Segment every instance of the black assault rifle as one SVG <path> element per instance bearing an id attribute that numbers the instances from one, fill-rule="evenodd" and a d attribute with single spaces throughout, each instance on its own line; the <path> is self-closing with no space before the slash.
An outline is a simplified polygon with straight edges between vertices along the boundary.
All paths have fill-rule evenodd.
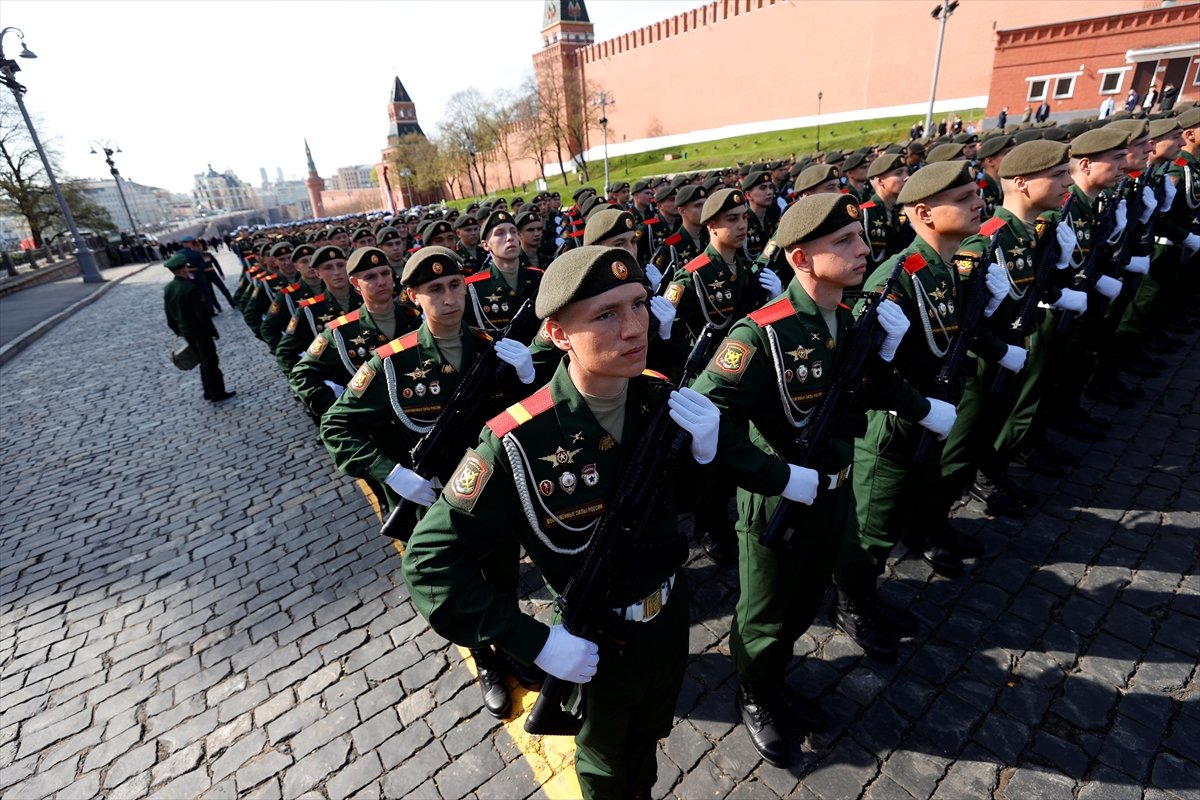
<path id="1" fill-rule="evenodd" d="M 564 626 L 571 634 L 593 641 L 603 637 L 619 642 L 623 640 L 623 627 L 630 624 L 611 609 L 610 593 L 613 565 L 634 539 L 639 537 L 651 514 L 659 509 L 661 495 L 677 462 L 690 442 L 690 436 L 670 418 L 668 405 L 664 398 L 623 471 L 613 494 L 606 498 L 606 511 L 596 525 L 587 548 L 582 555 L 580 568 L 569 580 L 555 602 Z M 548 675 L 524 727 L 528 733 L 546 735 L 575 735 L 581 728 L 587 711 L 581 699 L 575 714 L 562 708 L 575 684 Z M 707 365 L 717 332 L 716 325 L 705 325 L 675 387 L 684 387 Z"/>
<path id="2" fill-rule="evenodd" d="M 479 422 L 475 419 L 487 394 L 512 367 L 499 358 L 493 345 L 478 356 L 463 375 L 441 414 L 431 429 L 425 433 L 411 451 L 413 472 L 428 480 L 438 480 L 451 471 L 464 451 L 471 446 L 479 431 Z M 386 519 L 380 531 L 383 535 L 406 542 L 415 528 L 419 504 L 402 497 Z M 526 344 L 536 333 L 540 322 L 534 311 L 534 302 L 532 297 L 522 305 L 498 339 L 510 338 Z"/>
<path id="3" fill-rule="evenodd" d="M 880 302 L 891 294 L 905 261 L 897 258 L 893 269 L 878 295 L 873 292 L 862 292 L 867 304 L 853 327 L 846 334 L 845 349 L 837 363 L 837 368 L 792 451 L 796 465 L 810 468 L 830 446 L 829 432 L 839 408 L 859 387 L 868 357 L 877 352 L 886 334 L 876 323 Z M 759 540 L 760 545 L 778 551 L 789 548 L 796 529 L 794 518 L 795 503 L 781 497 L 775 510 Z"/>
<path id="4" fill-rule="evenodd" d="M 1145 185 L 1151 186 L 1158 204 L 1150 219 L 1143 225 L 1141 233 L 1136 237 L 1127 231 L 1120 249 L 1113 260 L 1121 268 L 1130 261 L 1134 247 L 1139 246 L 1148 254 L 1152 248 L 1155 228 L 1158 222 L 1165 214 L 1165 181 L 1170 180 L 1164 169 L 1156 173 L 1151 168 L 1143 172 L 1134 186 L 1127 209 L 1130 227 L 1138 223 L 1142 210 L 1141 188 Z M 1112 326 L 1118 324 L 1123 313 L 1136 295 L 1145 275 L 1139 274 L 1131 274 L 1122 278 L 1122 290 L 1110 305 L 1110 311 L 1107 318 Z"/>
<path id="5" fill-rule="evenodd" d="M 994 216 L 981 227 L 980 233 L 990 238 L 983 256 L 963 285 L 963 296 L 966 302 L 960 304 L 961 313 L 958 318 L 958 332 L 948 348 L 936 377 L 931 397 L 943 401 L 948 401 L 958 380 L 969 349 L 982 322 L 990 294 L 986 286 L 986 273 L 994 258 L 1005 223 L 999 216 Z M 913 462 L 919 465 L 926 463 L 933 440 L 933 433 L 927 429 L 922 429 L 913 456 Z"/>
<path id="6" fill-rule="evenodd" d="M 1112 258 L 1114 250 L 1113 245 L 1109 243 L 1116 226 L 1116 212 L 1127 182 L 1127 178 L 1122 178 L 1113 195 L 1100 195 L 1097 200 L 1096 211 L 1100 221 L 1087 258 L 1076 275 L 1074 288 L 1091 295 L 1100 277 L 1101 265 Z M 1062 311 L 1056 333 L 1064 336 L 1070 329 L 1079 313 L 1072 311 Z M 1097 300 L 1093 309 L 1093 298 L 1089 297 L 1088 313 L 1090 319 L 1102 316 L 1108 301 L 1102 298 Z"/>

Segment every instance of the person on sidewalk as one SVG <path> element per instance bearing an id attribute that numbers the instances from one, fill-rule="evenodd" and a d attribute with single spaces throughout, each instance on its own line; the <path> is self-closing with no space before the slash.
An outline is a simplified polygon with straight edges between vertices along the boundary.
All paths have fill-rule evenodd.
<path id="1" fill-rule="evenodd" d="M 167 285 L 164 292 L 164 304 L 168 325 L 175 334 L 185 339 L 198 356 L 205 400 L 220 402 L 232 397 L 237 393 L 226 390 L 215 345 L 215 341 L 219 336 L 206 307 L 201 291 L 191 279 L 188 258 L 181 252 L 170 257 L 164 264 L 175 276 Z"/>

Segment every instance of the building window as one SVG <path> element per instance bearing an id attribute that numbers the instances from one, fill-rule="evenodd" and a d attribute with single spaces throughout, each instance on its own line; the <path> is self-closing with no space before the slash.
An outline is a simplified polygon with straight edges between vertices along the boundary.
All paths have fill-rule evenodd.
<path id="1" fill-rule="evenodd" d="M 1055 79 L 1053 97 L 1056 99 L 1063 99 L 1070 98 L 1073 94 L 1076 77 L 1075 75 L 1059 77 Z"/>
<path id="2" fill-rule="evenodd" d="M 1029 82 L 1029 90 L 1027 100 L 1033 101 L 1045 99 L 1047 90 L 1047 79 L 1034 79 Z"/>
<path id="3" fill-rule="evenodd" d="M 1104 71 L 1100 71 L 1101 82 L 1099 94 L 1104 95 L 1112 95 L 1120 93 L 1123 85 L 1123 80 L 1126 70 L 1122 70 Z"/>
<path id="4" fill-rule="evenodd" d="M 1200 86 L 1200 59 L 1193 62 L 1195 68 L 1193 80 L 1193 86 Z"/>

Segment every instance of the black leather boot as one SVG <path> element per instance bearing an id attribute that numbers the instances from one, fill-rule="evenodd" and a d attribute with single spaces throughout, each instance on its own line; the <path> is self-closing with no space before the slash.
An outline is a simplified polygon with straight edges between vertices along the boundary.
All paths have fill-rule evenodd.
<path id="1" fill-rule="evenodd" d="M 844 594 L 840 589 L 838 602 L 833 608 L 832 614 L 834 625 L 849 636 L 871 657 L 886 662 L 894 661 L 897 656 L 897 643 L 894 635 L 883 628 L 873 613 L 873 599 L 867 595 L 859 596 Z"/>
<path id="2" fill-rule="evenodd" d="M 485 708 L 496 719 L 504 719 L 510 711 L 510 698 L 504 682 L 504 672 L 500 657 L 490 648 L 470 649 L 476 665 Z"/>
<path id="3" fill-rule="evenodd" d="M 767 762 L 776 767 L 786 767 L 789 761 L 787 745 L 770 705 L 771 698 L 761 688 L 757 690 L 751 685 L 739 685 L 735 701 L 741 720 L 746 726 L 754 747 Z"/>

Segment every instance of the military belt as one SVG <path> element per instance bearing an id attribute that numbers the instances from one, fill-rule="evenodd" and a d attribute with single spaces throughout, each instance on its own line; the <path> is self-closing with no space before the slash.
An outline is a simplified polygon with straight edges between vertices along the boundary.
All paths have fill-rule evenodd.
<path id="1" fill-rule="evenodd" d="M 827 482 L 826 488 L 830 490 L 834 490 L 841 487 L 848 479 L 853 465 L 849 464 L 837 473 L 826 474 Z"/>
<path id="2" fill-rule="evenodd" d="M 614 609 L 624 620 L 632 622 L 648 622 L 658 615 L 667 602 L 677 576 L 672 575 L 651 595 L 624 608 Z"/>

